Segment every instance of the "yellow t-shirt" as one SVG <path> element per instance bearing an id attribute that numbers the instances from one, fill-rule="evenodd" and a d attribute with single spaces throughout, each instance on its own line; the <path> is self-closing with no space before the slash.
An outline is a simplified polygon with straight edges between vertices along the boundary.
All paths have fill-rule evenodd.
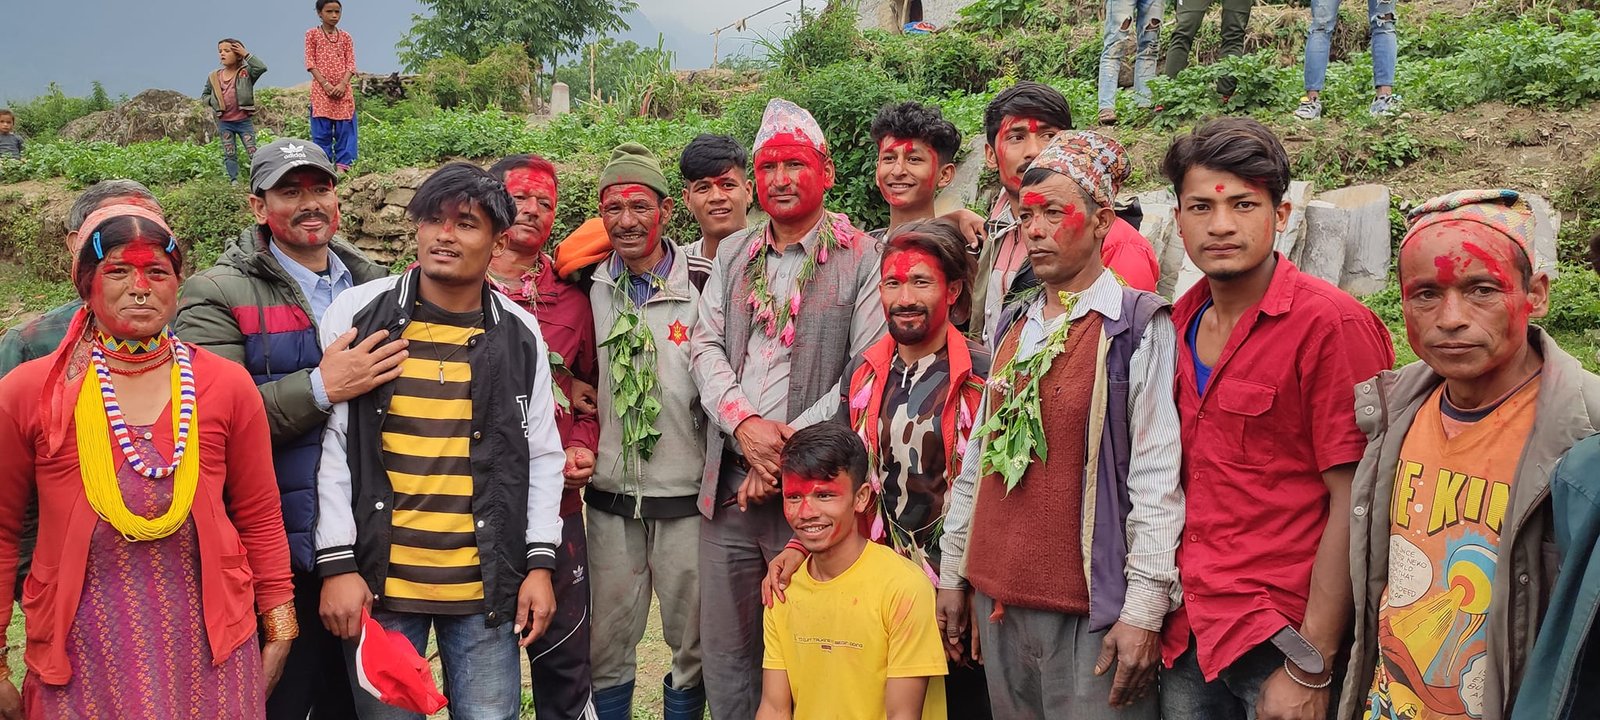
<path id="1" fill-rule="evenodd" d="M 763 668 L 787 672 L 796 720 L 882 720 L 885 716 L 885 691 L 888 678 L 929 677 L 922 720 L 946 720 L 943 676 L 947 673 L 946 657 L 936 621 L 934 588 L 923 571 L 888 547 L 869 542 L 859 559 L 846 572 L 824 583 L 811 577 L 807 560 L 794 574 L 784 602 L 766 611 L 764 619 L 765 654 Z"/>

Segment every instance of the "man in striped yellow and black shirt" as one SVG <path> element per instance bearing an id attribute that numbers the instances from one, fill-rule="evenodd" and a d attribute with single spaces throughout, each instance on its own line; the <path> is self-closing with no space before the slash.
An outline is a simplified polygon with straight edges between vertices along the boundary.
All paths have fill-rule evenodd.
<path id="1" fill-rule="evenodd" d="M 402 632 L 420 652 L 435 634 L 445 674 L 452 717 L 467 720 L 517 717 L 521 703 L 521 650 L 545 633 L 557 608 L 551 580 L 562 526 L 559 509 L 566 459 L 557 430 L 548 352 L 534 316 L 491 288 L 485 280 L 490 257 L 503 250 L 516 208 L 504 185 L 474 165 L 452 164 L 440 169 L 420 187 L 407 212 L 417 224 L 419 266 L 399 276 L 364 284 L 341 295 L 329 308 L 319 329 L 325 347 L 353 328 L 359 341 L 383 333 L 407 342 L 401 377 L 367 394 L 335 405 L 326 427 L 318 477 L 317 570 L 324 579 L 320 614 L 331 632 L 347 640 L 359 637 L 363 609 L 388 630 Z M 363 720 L 416 717 L 357 691 L 357 715 Z M 350 670 L 356 685 L 369 687 L 354 660 Z"/>
<path id="2" fill-rule="evenodd" d="M 477 614 L 482 612 L 484 593 L 472 513 L 473 478 L 469 452 L 472 429 L 471 366 L 468 361 L 474 339 L 482 334 L 482 312 L 451 313 L 421 299 L 402 336 L 408 341 L 409 357 L 404 361 L 382 430 L 383 461 L 394 492 L 390 564 L 385 586 L 386 608 L 397 611 L 433 614 Z"/>

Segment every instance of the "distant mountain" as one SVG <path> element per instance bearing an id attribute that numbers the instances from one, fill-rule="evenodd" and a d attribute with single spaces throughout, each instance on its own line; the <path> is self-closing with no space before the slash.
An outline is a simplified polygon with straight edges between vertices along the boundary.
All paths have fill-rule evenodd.
<path id="1" fill-rule="evenodd" d="M 25 100 L 41 94 L 55 81 L 70 95 L 87 95 L 91 82 L 99 80 L 113 96 L 136 93 L 149 88 L 167 88 L 198 96 L 208 72 L 216 66 L 215 41 L 235 36 L 269 65 L 264 86 L 293 86 L 309 80 L 302 63 L 303 33 L 317 23 L 312 0 L 253 3 L 221 3 L 208 0 L 60 0 L 50 3 L 5 1 L 4 19 L 0 25 L 0 104 Z M 631 29 L 616 36 L 653 48 L 660 33 L 682 68 L 708 67 L 712 59 L 712 30 L 768 3 L 756 1 L 730 3 L 723 0 L 639 0 L 640 9 L 628 14 Z M 395 45 L 410 27 L 412 14 L 421 11 L 419 0 L 386 0 L 376 3 L 350 2 L 342 25 L 355 39 L 359 67 L 362 71 L 384 73 L 400 70 Z M 723 35 L 722 55 L 738 52 L 748 38 L 782 25 L 792 8 L 778 8 L 762 15 L 744 32 Z"/>

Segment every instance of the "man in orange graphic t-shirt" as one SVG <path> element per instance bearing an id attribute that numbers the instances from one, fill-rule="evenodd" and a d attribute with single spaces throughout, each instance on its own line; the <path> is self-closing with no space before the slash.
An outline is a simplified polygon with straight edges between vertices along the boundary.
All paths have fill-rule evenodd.
<path id="1" fill-rule="evenodd" d="M 1408 341 L 1421 360 L 1394 373 L 1387 372 L 1356 387 L 1358 423 L 1371 439 L 1353 485 L 1351 560 L 1356 593 L 1355 640 L 1340 700 L 1339 719 L 1494 720 L 1508 716 L 1538 629 L 1536 622 L 1553 579 L 1541 556 L 1549 519 L 1549 470 L 1573 442 L 1595 431 L 1588 408 L 1600 401 L 1600 381 L 1529 321 L 1548 310 L 1549 278 L 1535 271 L 1531 240 L 1535 219 L 1527 200 L 1512 190 L 1466 190 L 1430 200 L 1415 210 L 1400 248 L 1399 275 Z"/>

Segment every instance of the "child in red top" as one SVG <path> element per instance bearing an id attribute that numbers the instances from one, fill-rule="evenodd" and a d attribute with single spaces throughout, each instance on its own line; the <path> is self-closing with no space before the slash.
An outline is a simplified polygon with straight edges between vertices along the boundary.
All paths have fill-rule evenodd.
<path id="1" fill-rule="evenodd" d="M 306 32 L 305 39 L 305 64 L 314 81 L 311 92 L 311 138 L 335 163 L 341 173 L 348 170 L 355 161 L 357 153 L 355 106 L 351 82 L 356 70 L 352 37 L 337 27 L 342 15 L 342 3 L 337 0 L 317 0 L 316 9 L 323 24 Z"/>

